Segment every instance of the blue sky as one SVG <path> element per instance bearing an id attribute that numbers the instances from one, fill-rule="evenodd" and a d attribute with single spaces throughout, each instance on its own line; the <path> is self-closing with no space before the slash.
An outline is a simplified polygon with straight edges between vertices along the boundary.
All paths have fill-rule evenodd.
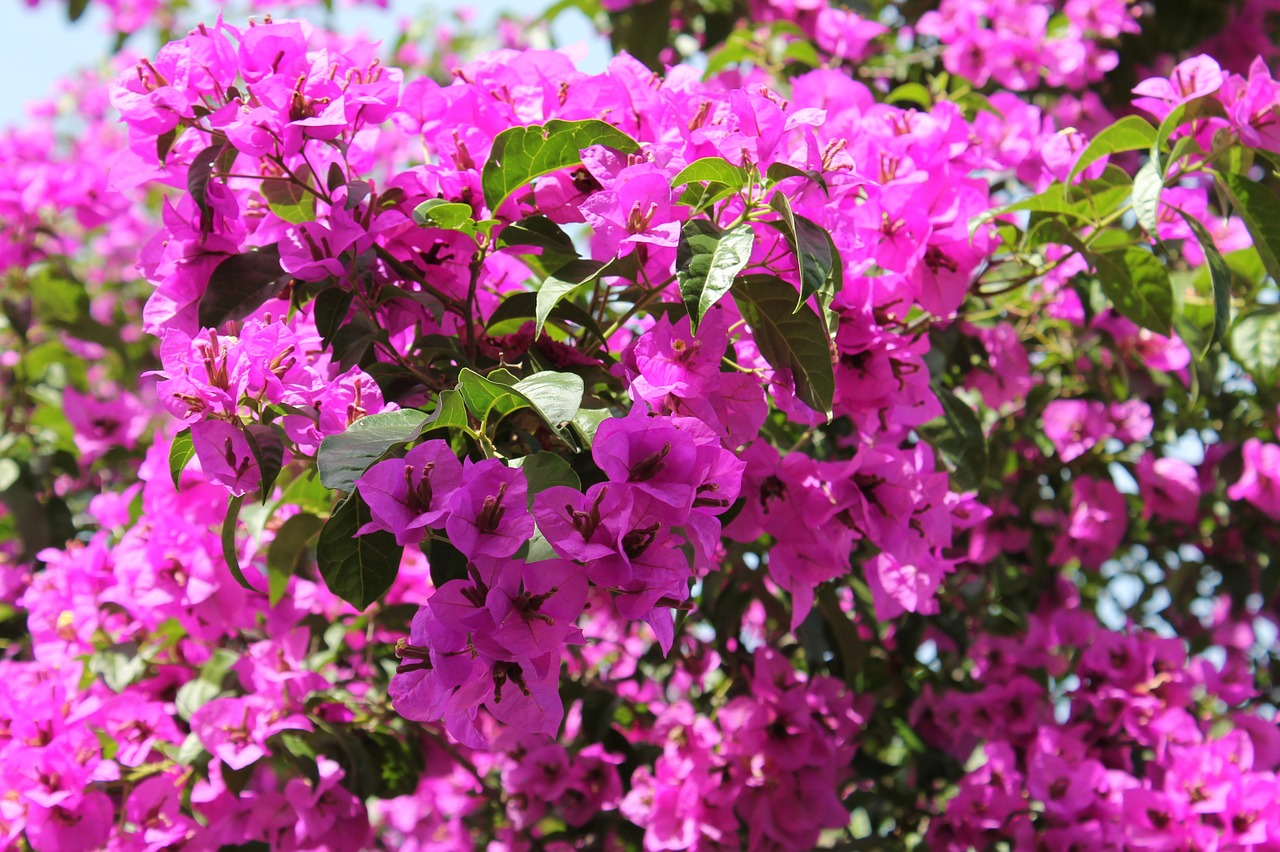
<path id="1" fill-rule="evenodd" d="M 0 81 L 0 127 L 22 122 L 26 103 L 45 98 L 56 80 L 79 68 L 96 66 L 102 61 L 113 40 L 105 25 L 107 17 L 91 0 L 88 12 L 75 24 L 67 23 L 65 3 L 54 0 L 43 0 L 38 8 L 28 8 L 23 0 L 0 0 Z M 363 30 L 379 37 L 389 37 L 395 21 L 412 12 L 430 7 L 419 0 L 392 0 L 390 10 L 347 7 L 338 0 L 336 18 L 342 29 Z M 598 39 L 593 38 L 588 22 L 579 12 L 573 10 L 560 17 L 555 34 L 562 44 L 591 39 L 593 46 L 588 64 L 598 70 L 607 53 Z M 500 9 L 513 8 L 526 13 L 535 5 L 526 0 L 448 0 L 431 4 L 440 12 L 466 5 L 476 10 L 480 23 L 492 19 Z M 153 54 L 156 45 L 149 37 L 132 40 L 129 47 Z"/>

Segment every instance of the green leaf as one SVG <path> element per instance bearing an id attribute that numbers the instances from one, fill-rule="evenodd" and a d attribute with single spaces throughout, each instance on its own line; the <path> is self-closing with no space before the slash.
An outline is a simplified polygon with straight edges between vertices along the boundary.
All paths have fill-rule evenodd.
<path id="1" fill-rule="evenodd" d="M 1234 358 L 1253 378 L 1255 385 L 1274 385 L 1280 373 L 1280 305 L 1266 305 L 1256 308 L 1240 317 L 1232 326 L 1229 337 L 1229 346 Z"/>
<path id="2" fill-rule="evenodd" d="M 581 404 L 585 389 L 583 378 L 574 373 L 553 371 L 540 371 L 515 383 L 512 389 L 523 397 L 549 426 L 560 432 L 564 423 L 573 420 Z"/>
<path id="3" fill-rule="evenodd" d="M 231 574 L 239 585 L 249 591 L 257 593 L 257 589 L 248 582 L 239 565 L 236 541 L 236 529 L 244 497 L 240 495 L 231 498 L 221 531 L 221 541 L 223 557 Z"/>
<path id="4" fill-rule="evenodd" d="M 483 167 L 481 180 L 484 200 L 494 214 L 515 191 L 537 177 L 581 163 L 581 149 L 599 144 L 627 153 L 639 151 L 639 144 L 624 132 L 598 119 L 577 121 L 550 120 L 544 125 L 508 128 L 495 137 L 489 158 Z"/>
<path id="5" fill-rule="evenodd" d="M 196 155 L 188 169 L 187 180 L 188 191 L 196 205 L 200 215 L 199 225 L 201 233 L 210 233 L 213 225 L 213 211 L 207 199 L 207 186 L 214 174 L 216 163 L 227 143 L 223 141 L 218 141 L 205 148 Z"/>
<path id="6" fill-rule="evenodd" d="M 1225 337 L 1230 321 L 1232 272 L 1226 260 L 1217 248 L 1211 235 L 1201 222 L 1179 209 L 1180 214 L 1197 239 L 1205 255 L 1213 291 L 1214 317 L 1212 333 L 1201 356 L 1215 343 L 1220 341 Z"/>
<path id="7" fill-rule="evenodd" d="M 775 185 L 785 179 L 796 177 L 801 177 L 813 181 L 825 192 L 829 189 L 822 171 L 814 169 L 802 169 L 784 162 L 775 162 L 766 169 L 766 179 L 769 185 Z"/>
<path id="8" fill-rule="evenodd" d="M 487 327 L 492 330 L 505 323 L 534 318 L 537 312 L 538 293 L 524 291 L 508 294 L 490 317 Z M 603 344 L 607 344 L 602 331 L 594 318 L 582 308 L 571 301 L 559 300 L 549 313 L 546 320 L 556 319 L 566 323 L 570 323 L 584 329 Z"/>
<path id="9" fill-rule="evenodd" d="M 1066 180 L 1069 185 L 1075 177 L 1101 158 L 1116 153 L 1137 150 L 1148 150 L 1156 140 L 1157 130 L 1145 119 L 1134 114 L 1123 118 L 1101 131 L 1093 138 L 1081 154 Z"/>
<path id="10" fill-rule="evenodd" d="M 357 492 L 351 494 L 339 504 L 319 535 L 317 546 L 317 563 L 319 571 L 330 591 L 362 612 L 388 590 L 396 578 L 404 548 L 397 544 L 394 535 L 382 530 L 359 535 L 357 531 L 372 519 L 368 507 Z"/>
<path id="11" fill-rule="evenodd" d="M 178 690 L 174 700 L 178 715 L 185 720 L 189 720 L 192 714 L 213 699 L 220 693 L 227 674 L 239 659 L 239 655 L 234 651 L 227 648 L 217 648 L 201 668 L 198 676 L 184 684 Z"/>
<path id="12" fill-rule="evenodd" d="M 176 490 L 180 490 L 181 475 L 195 453 L 190 428 L 181 431 L 174 439 L 171 445 L 169 456 L 170 473 Z"/>
<path id="13" fill-rule="evenodd" d="M 442 199 L 430 199 L 418 205 L 413 212 L 414 222 L 420 226 L 462 231 L 472 235 L 477 231 L 472 207 L 468 204 L 446 201 Z"/>
<path id="14" fill-rule="evenodd" d="M 747 186 L 749 177 L 745 168 L 733 164 L 721 157 L 706 157 L 694 161 L 679 172 L 672 180 L 672 188 L 688 183 L 713 181 L 739 191 Z"/>
<path id="15" fill-rule="evenodd" d="M 947 389 L 935 386 L 934 391 L 943 408 L 943 416 L 920 427 L 920 434 L 943 455 L 950 467 L 953 480 L 963 489 L 969 490 L 978 488 L 985 477 L 988 464 L 988 447 L 981 423 L 973 409 Z"/>
<path id="16" fill-rule="evenodd" d="M 1225 109 L 1215 96 L 1209 95 L 1194 100 L 1176 107 L 1163 119 L 1157 130 L 1156 138 L 1151 145 L 1150 158 L 1156 165 L 1157 171 L 1163 176 L 1167 176 L 1168 164 L 1162 155 L 1173 133 L 1186 123 L 1212 116 L 1226 118 Z"/>
<path id="17" fill-rule="evenodd" d="M 259 469 L 261 479 L 260 484 L 261 499 L 263 504 L 267 502 L 271 494 L 282 467 L 284 452 L 284 432 L 278 425 L 250 424 L 244 427 L 245 436 L 251 452 Z"/>
<path id="18" fill-rule="evenodd" d="M 592 445 L 598 426 L 613 415 L 608 408 L 581 408 L 576 412 L 572 422 L 572 428 L 582 439 L 582 444 L 588 448 Z"/>
<path id="19" fill-rule="evenodd" d="M 579 256 L 572 240 L 559 225 L 542 216 L 529 216 L 512 223 L 503 228 L 498 237 L 498 244 L 503 247 L 528 246 L 542 249 L 544 256 L 548 253 L 574 259 Z"/>
<path id="20" fill-rule="evenodd" d="M 1228 173 L 1217 173 L 1216 179 L 1247 228 L 1267 272 L 1274 279 L 1280 282 L 1280 198 L 1267 186 L 1240 175 Z"/>
<path id="21" fill-rule="evenodd" d="M 436 429 L 457 429 L 470 432 L 470 426 L 467 416 L 466 408 L 461 394 L 456 389 L 446 389 L 438 395 L 436 405 L 421 428 L 420 435 Z"/>
<path id="22" fill-rule="evenodd" d="M 281 269 L 278 245 L 271 245 L 227 257 L 216 266 L 198 305 L 198 322 L 202 327 L 217 328 L 224 322 L 244 319 L 269 299 L 281 292 L 291 277 Z"/>
<path id="23" fill-rule="evenodd" d="M 350 493 L 353 489 L 355 480 L 394 446 L 406 443 L 417 437 L 428 418 L 427 414 L 416 409 L 402 409 L 395 411 L 371 415 L 358 419 L 342 433 L 324 437 L 317 454 L 317 463 L 322 483 L 328 488 Z"/>
<path id="24" fill-rule="evenodd" d="M 530 404 L 520 393 L 511 390 L 517 379 L 505 369 L 493 370 L 487 377 L 467 368 L 460 371 L 458 389 L 468 409 L 479 419 L 487 425 L 490 413 L 497 410 L 499 419 Z"/>
<path id="25" fill-rule="evenodd" d="M 838 260 L 833 254 L 834 243 L 829 239 L 825 229 L 808 219 L 794 214 L 787 196 L 781 192 L 775 192 L 770 201 L 770 207 L 780 214 L 781 220 L 774 225 L 780 228 L 797 259 L 797 264 L 801 273 L 801 291 L 794 308 L 795 312 L 816 293 L 824 306 L 829 304 L 834 294 L 833 269 Z"/>
<path id="26" fill-rule="evenodd" d="M 982 224 L 1004 214 L 1021 211 L 1058 214 L 1097 224 L 1104 218 L 1115 212 L 1132 193 L 1132 180 L 1123 170 L 1109 164 L 1101 178 L 1085 181 L 1073 188 L 1059 182 L 1052 184 L 1043 192 L 1018 201 L 1001 208 L 983 213 L 972 220 L 970 226 L 971 232 Z"/>
<path id="27" fill-rule="evenodd" d="M 750 327 L 762 356 L 776 369 L 790 370 L 796 386 L 796 396 L 811 408 L 830 417 L 835 387 L 834 371 L 829 340 L 824 322 L 807 304 L 801 304 L 799 312 L 794 310 L 796 291 L 793 286 L 775 276 L 754 274 L 739 277 L 732 292 L 739 309 Z"/>
<path id="28" fill-rule="evenodd" d="M 535 314 L 535 339 L 541 336 L 546 321 L 562 298 L 577 288 L 598 278 L 606 266 L 596 261 L 579 259 L 562 266 L 542 283 L 537 292 Z"/>
<path id="29" fill-rule="evenodd" d="M 305 513 L 292 516 L 285 521 L 277 531 L 267 551 L 268 589 L 270 603 L 273 607 L 282 599 L 287 589 L 289 579 L 294 573 L 310 541 L 317 536 L 324 525 L 324 521 L 315 515 Z"/>
<path id="30" fill-rule="evenodd" d="M 298 224 L 315 221 L 315 195 L 309 188 L 312 176 L 309 168 L 304 164 L 296 172 L 297 180 L 288 177 L 266 178 L 261 182 L 261 193 L 273 213 L 281 219 L 292 224 Z"/>
<path id="31" fill-rule="evenodd" d="M 1160 199 L 1164 186 L 1164 182 L 1159 173 L 1155 162 L 1149 160 L 1135 175 L 1133 187 L 1133 207 L 1138 221 L 1150 236 L 1158 240 L 1158 216 Z"/>
<path id="32" fill-rule="evenodd" d="M 564 458 L 554 453 L 542 451 L 511 461 L 511 467 L 518 467 L 523 470 L 528 484 L 527 498 L 529 507 L 532 507 L 535 495 L 553 486 L 567 486 L 581 491 L 581 481 L 576 473 Z"/>
<path id="33" fill-rule="evenodd" d="M 336 286 L 332 286 L 320 292 L 315 300 L 313 312 L 317 329 L 321 336 L 322 347 L 328 348 L 346 321 L 354 296 L 352 291 Z"/>
<path id="34" fill-rule="evenodd" d="M 906 82 L 896 87 L 885 96 L 885 102 L 891 104 L 901 103 L 905 102 L 915 104 L 923 107 L 927 110 L 933 107 L 933 97 L 928 88 L 917 82 Z"/>
<path id="35" fill-rule="evenodd" d="M 1104 293 L 1119 312 L 1140 326 L 1163 335 L 1171 335 L 1173 318 L 1173 294 L 1168 272 L 1157 256 L 1144 248 L 1133 246 L 1121 252 L 1100 253 L 1093 255 L 1098 278 Z"/>
<path id="36" fill-rule="evenodd" d="M 704 184 L 695 182 L 688 185 L 680 194 L 677 203 L 691 208 L 694 213 L 703 213 L 716 203 L 732 196 L 738 192 L 734 187 L 716 181 L 712 181 Z"/>
<path id="37" fill-rule="evenodd" d="M 742 223 L 726 231 L 706 219 L 692 219 L 684 224 L 677 249 L 676 272 L 683 300 L 695 331 L 704 314 L 731 289 L 735 278 L 749 262 L 755 239 L 754 231 L 750 223 Z"/>
<path id="38" fill-rule="evenodd" d="M 84 318 L 89 313 L 89 297 L 83 285 L 52 274 L 44 274 L 33 278 L 29 292 L 31 296 L 34 315 L 43 321 L 66 327 L 71 326 Z"/>

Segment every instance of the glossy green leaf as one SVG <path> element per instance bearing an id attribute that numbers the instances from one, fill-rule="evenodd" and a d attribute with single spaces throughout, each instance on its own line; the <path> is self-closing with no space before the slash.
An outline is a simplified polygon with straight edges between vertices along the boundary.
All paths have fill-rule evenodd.
<path id="1" fill-rule="evenodd" d="M 317 567 L 329 590 L 359 610 L 364 610 L 382 596 L 396 579 L 404 548 L 397 544 L 394 535 L 383 530 L 358 535 L 358 531 L 371 520 L 369 509 L 357 492 L 351 494 L 339 504 L 320 532 L 317 544 Z"/>
<path id="2" fill-rule="evenodd" d="M 430 199 L 417 205 L 413 212 L 414 222 L 420 226 L 462 231 L 473 234 L 476 230 L 472 207 L 468 204 L 446 201 L 442 199 Z"/>
<path id="3" fill-rule="evenodd" d="M 1216 177 L 1218 185 L 1222 188 L 1247 228 L 1267 272 L 1274 279 L 1280 282 L 1280 199 L 1271 188 L 1238 174 L 1218 173 Z"/>
<path id="4" fill-rule="evenodd" d="M 581 150 L 592 145 L 602 145 L 627 153 L 639 151 L 639 144 L 624 132 L 600 120 L 590 119 L 578 121 L 551 120 L 544 125 L 508 128 L 495 137 L 489 158 L 483 167 L 481 180 L 484 199 L 490 210 L 496 212 L 515 191 L 537 177 L 581 163 Z"/>
<path id="5" fill-rule="evenodd" d="M 512 388 L 517 379 L 504 369 L 495 370 L 485 376 L 466 367 L 460 371 L 458 389 L 468 409 L 486 425 L 492 413 L 496 412 L 499 419 L 515 411 L 528 406 L 530 402 Z"/>
<path id="6" fill-rule="evenodd" d="M 542 371 L 520 380 L 511 389 L 523 396 L 548 425 L 559 431 L 564 423 L 573 419 L 581 404 L 585 389 L 583 379 L 575 373 L 552 371 Z"/>
<path id="7" fill-rule="evenodd" d="M 834 369 L 830 345 L 824 321 L 806 304 L 802 304 L 799 311 L 795 311 L 796 289 L 791 285 L 773 275 L 748 275 L 739 277 L 732 291 L 736 303 L 751 329 L 762 356 L 777 370 L 790 370 L 795 384 L 797 397 L 814 410 L 830 416 L 835 388 Z"/>
<path id="8" fill-rule="evenodd" d="M 428 417 L 427 413 L 414 409 L 402 409 L 366 416 L 356 421 L 342 433 L 324 437 L 317 454 L 317 463 L 322 483 L 328 488 L 350 493 L 353 489 L 355 480 L 361 476 L 368 467 L 381 458 L 393 447 L 413 440 L 420 432 Z"/>
<path id="9" fill-rule="evenodd" d="M 311 540 L 317 537 L 325 522 L 314 514 L 304 513 L 290 516 L 276 532 L 267 552 L 268 591 L 270 603 L 273 607 L 282 599 L 287 589 L 289 580 L 293 575 Z"/>
<path id="10" fill-rule="evenodd" d="M 728 230 L 721 229 L 713 222 L 703 219 L 692 219 L 683 225 L 677 249 L 676 272 L 682 298 L 695 330 L 705 313 L 731 289 L 735 278 L 749 262 L 755 239 L 754 231 L 750 223 L 742 223 Z"/>
<path id="11" fill-rule="evenodd" d="M 672 188 L 693 182 L 716 182 L 736 190 L 741 190 L 747 186 L 749 177 L 745 168 L 735 165 L 720 157 L 709 157 L 696 160 L 680 171 L 671 181 Z"/>
<path id="12" fill-rule="evenodd" d="M 1136 115 L 1128 115 L 1101 131 L 1093 138 L 1077 160 L 1068 177 L 1067 183 L 1071 183 L 1077 175 L 1102 158 L 1117 153 L 1138 150 L 1148 150 L 1156 140 L 1157 130 L 1145 119 Z"/>
<path id="13" fill-rule="evenodd" d="M 182 473 L 195 454 L 190 428 L 182 430 L 174 439 L 171 445 L 169 455 L 169 464 L 172 481 L 176 490 L 180 490 L 180 482 Z"/>
<path id="14" fill-rule="evenodd" d="M 1140 326 L 1163 335 L 1172 333 L 1173 311 L 1173 298 L 1172 287 L 1167 270 L 1156 255 L 1146 249 L 1135 246 L 1120 252 L 1097 253 L 1093 257 L 1098 279 L 1106 296 L 1119 312 Z"/>

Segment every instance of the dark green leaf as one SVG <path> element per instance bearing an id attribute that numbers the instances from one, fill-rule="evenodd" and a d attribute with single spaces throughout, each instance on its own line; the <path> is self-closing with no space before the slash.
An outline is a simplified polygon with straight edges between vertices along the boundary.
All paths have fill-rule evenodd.
<path id="1" fill-rule="evenodd" d="M 427 414 L 416 409 L 402 409 L 395 411 L 371 415 L 358 419 L 342 433 L 324 437 L 317 454 L 317 463 L 322 483 L 328 488 L 351 493 L 355 482 L 369 466 L 381 458 L 394 446 L 406 443 L 417 437 L 428 418 Z"/>
<path id="2" fill-rule="evenodd" d="M 320 292 L 315 300 L 314 309 L 315 324 L 321 336 L 322 346 L 328 348 L 346 320 L 353 300 L 353 292 L 338 286 L 331 286 Z"/>
<path id="3" fill-rule="evenodd" d="M 827 306 L 834 294 L 832 276 L 836 259 L 832 253 L 833 244 L 824 229 L 805 217 L 795 215 L 785 194 L 776 191 L 770 201 L 770 205 L 781 217 L 777 223 L 796 257 L 801 274 L 802 289 L 795 305 L 795 311 L 812 296 L 820 294 L 820 301 Z"/>
<path id="4" fill-rule="evenodd" d="M 187 178 L 188 191 L 197 207 L 200 215 L 199 225 L 202 233 L 210 233 L 213 226 L 212 218 L 213 212 L 207 198 L 207 186 L 214 173 L 214 165 L 227 143 L 218 140 L 196 155 L 189 168 Z"/>
<path id="5" fill-rule="evenodd" d="M 772 275 L 749 275 L 739 277 L 732 292 L 739 309 L 750 327 L 762 356 L 776 369 L 790 371 L 796 386 L 797 397 L 814 410 L 830 416 L 835 387 L 834 372 L 829 340 L 823 320 L 805 303 L 795 312 L 796 291 L 793 286 Z"/>
<path id="6" fill-rule="evenodd" d="M 1173 312 L 1172 286 L 1166 269 L 1157 256 L 1144 248 L 1135 246 L 1119 252 L 1093 254 L 1098 279 L 1106 296 L 1119 312 L 1140 326 L 1167 336 L 1172 332 Z"/>
<path id="7" fill-rule="evenodd" d="M 244 498 L 242 494 L 231 498 L 221 532 L 221 541 L 223 557 L 232 576 L 240 586 L 252 592 L 258 591 L 248 582 L 239 565 L 236 541 L 236 528 Z"/>
<path id="8" fill-rule="evenodd" d="M 446 539 L 441 537 L 433 537 L 429 542 L 427 555 L 430 574 L 433 586 L 438 589 L 451 580 L 467 578 L 467 557 L 463 554 Z"/>
<path id="9" fill-rule="evenodd" d="M 351 494 L 340 503 L 320 533 L 317 545 L 317 563 L 319 571 L 330 591 L 360 610 L 366 609 L 389 589 L 397 575 L 403 551 L 390 532 L 378 531 L 357 535 L 359 529 L 371 520 L 369 509 L 357 492 Z"/>
<path id="10" fill-rule="evenodd" d="M 1101 158 L 1115 153 L 1138 150 L 1148 150 L 1155 141 L 1157 132 L 1146 119 L 1135 115 L 1128 115 L 1101 131 L 1093 138 L 1077 160 L 1067 179 L 1067 183 L 1074 181 L 1075 177 Z"/>
<path id="11" fill-rule="evenodd" d="M 569 258 L 578 258 L 578 252 L 571 239 L 559 225 L 542 216 L 531 216 L 516 221 L 503 228 L 498 237 L 498 244 L 503 247 L 518 246 L 528 246 L 542 249 L 544 257 L 548 254 Z"/>
<path id="12" fill-rule="evenodd" d="M 581 163 L 581 150 L 592 145 L 603 145 L 627 153 L 639 151 L 639 144 L 625 133 L 601 120 L 590 119 L 579 121 L 550 120 L 544 125 L 508 128 L 495 138 L 488 161 L 484 164 L 481 180 L 485 202 L 494 214 L 515 191 L 537 177 Z"/>
<path id="13" fill-rule="evenodd" d="M 171 445 L 169 456 L 169 464 L 172 479 L 176 490 L 180 490 L 180 482 L 182 473 L 195 453 L 190 428 L 181 431 L 174 439 Z"/>
<path id="14" fill-rule="evenodd" d="M 1267 186 L 1240 175 L 1219 172 L 1217 180 L 1246 226 L 1267 272 L 1274 279 L 1280 282 L 1280 198 Z"/>
<path id="15" fill-rule="evenodd" d="M 798 177 L 805 178 L 814 182 L 826 193 L 828 187 L 824 176 L 821 171 L 814 169 L 802 169 L 783 162 L 775 162 L 766 169 L 766 179 L 771 186 L 789 178 Z"/>
<path id="16" fill-rule="evenodd" d="M 706 219 L 692 219 L 684 224 L 677 249 L 676 272 L 683 300 L 695 331 L 704 314 L 731 289 L 735 278 L 749 262 L 755 239 L 753 228 L 749 223 L 742 223 L 726 231 Z"/>
<path id="17" fill-rule="evenodd" d="M 523 469 L 528 485 L 527 499 L 529 507 L 532 507 L 535 494 L 554 486 L 567 486 L 581 491 L 581 481 L 567 461 L 562 457 L 554 453 L 544 451 L 513 460 L 511 466 Z"/>
<path id="18" fill-rule="evenodd" d="M 286 520 L 276 532 L 267 552 L 268 586 L 270 604 L 274 607 L 283 597 L 289 582 L 306 550 L 308 543 L 317 536 L 324 524 L 323 520 L 314 515 L 305 513 L 292 516 Z"/>
<path id="19" fill-rule="evenodd" d="M 262 502 L 267 503 L 283 464 L 284 448 L 284 432 L 278 425 L 250 424 L 244 427 L 245 436 L 261 475 L 260 490 Z"/>
<path id="20" fill-rule="evenodd" d="M 227 257 L 216 266 L 198 305 L 198 321 L 202 327 L 217 328 L 224 322 L 244 319 L 270 298 L 280 293 L 291 277 L 281 269 L 278 245 L 272 245 Z"/>
<path id="21" fill-rule="evenodd" d="M 975 489 L 980 486 L 986 474 L 988 463 L 988 452 L 986 439 L 980 421 L 974 411 L 965 403 L 945 388 L 935 387 L 934 391 L 943 408 L 943 416 L 920 427 L 920 432 L 930 444 L 942 454 L 952 468 L 952 477 L 956 484 L 965 489 Z"/>

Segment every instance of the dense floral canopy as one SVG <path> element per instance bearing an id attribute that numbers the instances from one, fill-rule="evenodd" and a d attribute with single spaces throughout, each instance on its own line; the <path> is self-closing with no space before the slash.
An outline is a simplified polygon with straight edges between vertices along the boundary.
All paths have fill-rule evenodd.
<path id="1" fill-rule="evenodd" d="M 1018 0 L 572 4 L 609 35 L 616 53 L 601 70 L 543 43 L 554 15 L 497 26 L 497 42 L 446 28 L 381 44 L 279 13 L 186 20 L 185 4 L 104 1 L 114 31 L 161 30 L 157 52 L 119 52 L 0 136 L 0 420 L 0 847 L 37 850 L 270 849 L 1280 849 L 1280 729 L 1276 728 L 1280 553 L 1280 98 L 1271 1 Z"/>

